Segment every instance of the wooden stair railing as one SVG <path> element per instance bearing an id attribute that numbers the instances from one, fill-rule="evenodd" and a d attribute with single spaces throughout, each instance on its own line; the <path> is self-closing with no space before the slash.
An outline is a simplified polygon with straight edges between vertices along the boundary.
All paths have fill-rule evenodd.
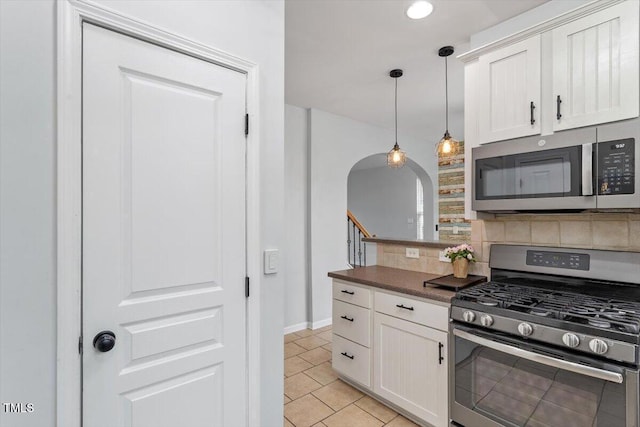
<path id="1" fill-rule="evenodd" d="M 357 219 L 350 210 L 347 210 L 347 227 L 348 262 L 353 267 L 359 267 L 366 266 L 366 244 L 361 240 L 364 238 L 372 237 L 366 229 Z"/>

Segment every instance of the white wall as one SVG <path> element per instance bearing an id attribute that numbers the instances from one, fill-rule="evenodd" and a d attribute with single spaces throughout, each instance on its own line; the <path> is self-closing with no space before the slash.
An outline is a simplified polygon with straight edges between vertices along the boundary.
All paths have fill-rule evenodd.
<path id="1" fill-rule="evenodd" d="M 0 334 L 0 402 L 34 402 L 35 413 L 9 418 L 0 410 L 0 424 L 10 426 L 53 426 L 55 421 L 55 219 L 55 111 L 54 106 L 56 18 L 54 0 L 11 1 L 1 0 L 1 76 L 2 94 L 0 154 Z M 284 169 L 284 1 L 118 1 L 98 0 L 99 3 L 162 28 L 259 64 L 260 103 L 261 121 L 252 123 L 252 131 L 260 133 L 260 248 L 279 248 L 283 247 Z M 260 296 L 261 340 L 260 347 L 261 425 L 280 425 L 282 421 L 284 296 L 283 292 L 284 280 L 281 274 L 261 277 L 263 291 Z"/>
<path id="2" fill-rule="evenodd" d="M 310 209 L 309 213 L 311 234 L 309 260 L 311 267 L 310 275 L 311 285 L 311 318 L 313 323 L 320 324 L 331 317 L 331 282 L 327 275 L 329 271 L 346 269 L 346 235 L 345 218 L 347 206 L 347 179 L 353 165 L 365 157 L 390 150 L 394 141 L 393 130 L 381 128 L 311 108 L 309 125 L 310 129 Z M 437 186 L 437 161 L 433 149 L 433 144 L 424 142 L 440 138 L 425 136 L 425 140 L 405 139 L 400 131 L 398 141 L 401 148 L 407 152 L 408 157 L 420 165 L 429 175 Z M 433 190 L 425 188 L 425 198 L 433 199 L 434 195 Z M 437 204 L 434 204 L 433 218 L 437 217 Z"/>
<path id="3" fill-rule="evenodd" d="M 310 293 L 308 289 L 308 175 L 308 127 L 307 122 L 308 110 L 286 104 L 285 109 L 285 210 L 286 216 L 285 239 L 285 246 L 283 250 L 283 270 L 285 281 L 284 301 L 285 307 L 284 327 L 293 330 L 306 328 L 309 317 Z"/>
<path id="4" fill-rule="evenodd" d="M 417 175 L 409 168 L 392 169 L 385 166 L 381 167 L 351 171 L 348 177 L 347 206 L 369 233 L 374 234 L 379 237 L 392 237 L 412 239 L 417 238 L 416 221 L 416 183 Z M 433 202 L 428 205 L 431 209 Z"/>
<path id="5" fill-rule="evenodd" d="M 28 414 L 7 414 L 0 405 L 0 425 L 9 427 L 34 426 L 53 426 L 55 417 L 56 302 L 55 273 L 55 148 L 54 69 L 55 25 L 53 1 L 2 1 L 0 5 L 0 320 L 0 402 L 33 403 L 35 412 Z"/>

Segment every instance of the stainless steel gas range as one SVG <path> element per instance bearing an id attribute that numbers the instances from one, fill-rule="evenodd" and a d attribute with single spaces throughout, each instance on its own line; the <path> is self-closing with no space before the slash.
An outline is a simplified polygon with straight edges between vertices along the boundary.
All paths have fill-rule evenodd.
<path id="1" fill-rule="evenodd" d="M 451 356 L 451 424 L 472 427 L 520 426 L 571 427 L 639 427 L 640 263 L 640 253 L 543 247 L 492 245 L 490 259 L 491 281 L 458 291 L 452 302 L 451 311 L 452 347 Z"/>

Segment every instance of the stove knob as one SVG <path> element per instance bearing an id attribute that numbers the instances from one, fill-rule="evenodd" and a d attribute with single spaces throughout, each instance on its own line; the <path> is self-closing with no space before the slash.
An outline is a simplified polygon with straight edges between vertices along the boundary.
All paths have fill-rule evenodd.
<path id="1" fill-rule="evenodd" d="M 518 330 L 521 335 L 524 336 L 528 336 L 532 334 L 533 333 L 533 329 L 531 325 L 527 323 L 520 323 L 518 326 Z"/>
<path id="2" fill-rule="evenodd" d="M 474 312 L 470 311 L 466 311 L 464 312 L 463 313 L 463 320 L 466 322 L 472 323 L 475 320 L 476 316 Z"/>
<path id="3" fill-rule="evenodd" d="M 493 318 L 489 315 L 485 315 L 487 314 L 481 316 L 480 321 L 481 325 L 486 327 L 490 327 L 493 323 L 494 322 Z"/>
<path id="4" fill-rule="evenodd" d="M 593 338 L 589 343 L 589 347 L 592 351 L 593 352 L 600 355 L 605 354 L 608 350 L 608 345 L 602 340 L 597 338 Z"/>
<path id="5" fill-rule="evenodd" d="M 562 340 L 565 345 L 571 348 L 575 348 L 576 347 L 580 344 L 580 340 L 577 335 L 576 335 L 572 333 L 566 333 L 562 336 Z"/>

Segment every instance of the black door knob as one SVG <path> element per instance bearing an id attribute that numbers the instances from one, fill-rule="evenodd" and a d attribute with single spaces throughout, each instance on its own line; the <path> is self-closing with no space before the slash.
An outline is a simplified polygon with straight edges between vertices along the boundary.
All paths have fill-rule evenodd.
<path id="1" fill-rule="evenodd" d="M 101 352 L 107 352 L 111 350 L 115 345 L 116 338 L 114 333 L 111 331 L 102 331 L 96 335 L 93 341 L 93 344 L 96 349 Z"/>

